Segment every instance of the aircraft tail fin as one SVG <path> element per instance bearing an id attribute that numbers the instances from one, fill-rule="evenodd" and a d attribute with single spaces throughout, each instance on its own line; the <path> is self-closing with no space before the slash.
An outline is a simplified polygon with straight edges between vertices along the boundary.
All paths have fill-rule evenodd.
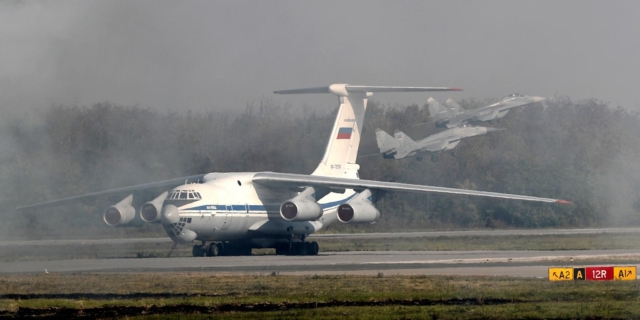
<path id="1" fill-rule="evenodd" d="M 417 146 L 416 142 L 403 132 L 399 130 L 396 129 L 394 132 L 394 137 L 398 144 L 398 145 L 404 149 L 415 149 L 418 147 Z"/>
<path id="2" fill-rule="evenodd" d="M 452 99 L 448 99 L 445 103 L 446 106 L 453 117 L 462 114 L 466 112 L 466 110 L 464 109 Z"/>
<path id="3" fill-rule="evenodd" d="M 431 97 L 427 100 L 427 104 L 429 109 L 430 115 L 433 121 L 438 121 L 446 119 L 449 112 L 436 100 Z"/>
<path id="4" fill-rule="evenodd" d="M 339 109 L 324 155 L 320 163 L 312 175 L 352 178 L 358 178 L 357 171 L 359 167 L 356 163 L 359 145 L 364 124 L 364 116 L 369 97 L 375 92 L 413 92 L 436 91 L 458 91 L 462 89 L 447 87 L 408 87 L 386 86 L 365 86 L 342 84 L 333 84 L 329 86 L 277 91 L 273 93 L 280 94 L 297 94 L 330 93 L 339 96 Z"/>
<path id="5" fill-rule="evenodd" d="M 390 151 L 395 150 L 398 148 L 398 141 L 393 137 L 386 132 L 378 128 L 376 130 L 376 138 L 378 147 L 380 151 L 380 153 L 386 153 Z"/>

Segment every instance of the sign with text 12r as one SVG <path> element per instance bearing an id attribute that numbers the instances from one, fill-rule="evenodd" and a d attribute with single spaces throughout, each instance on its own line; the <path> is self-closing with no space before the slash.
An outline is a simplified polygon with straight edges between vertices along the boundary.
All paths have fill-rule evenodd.
<path id="1" fill-rule="evenodd" d="M 586 278 L 588 280 L 613 280 L 614 278 L 614 267 L 612 266 L 596 266 L 594 267 L 587 267 L 585 268 Z"/>

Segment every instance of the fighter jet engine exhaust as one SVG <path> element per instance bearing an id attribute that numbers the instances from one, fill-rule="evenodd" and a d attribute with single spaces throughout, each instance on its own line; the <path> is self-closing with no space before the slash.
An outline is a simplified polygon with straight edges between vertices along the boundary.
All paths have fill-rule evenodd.
<path id="1" fill-rule="evenodd" d="M 286 201 L 281 205 L 280 210 L 281 216 L 287 221 L 311 221 L 319 219 L 322 215 L 323 211 L 319 204 L 316 202 L 306 200 L 296 199 L 293 199 Z"/>
<path id="2" fill-rule="evenodd" d="M 160 213 L 162 208 L 163 202 L 169 193 L 166 191 L 159 196 L 153 200 L 146 203 L 141 206 L 140 211 L 141 220 L 148 223 L 151 222 L 160 222 L 161 216 L 160 218 Z"/>
<path id="3" fill-rule="evenodd" d="M 380 214 L 378 210 L 372 204 L 364 202 L 355 202 L 353 203 L 346 203 L 339 206 L 337 212 L 337 216 L 339 221 L 343 223 L 371 223 L 377 220 Z"/>
<path id="4" fill-rule="evenodd" d="M 135 215 L 135 209 L 132 205 L 133 195 L 131 194 L 116 204 L 108 208 L 104 211 L 103 218 L 106 224 L 113 227 L 126 224 L 130 222 L 134 219 Z"/>

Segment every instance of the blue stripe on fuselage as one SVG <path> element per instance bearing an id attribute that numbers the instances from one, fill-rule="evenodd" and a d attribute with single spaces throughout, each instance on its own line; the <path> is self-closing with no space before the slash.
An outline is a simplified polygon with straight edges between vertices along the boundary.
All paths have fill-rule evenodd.
<path id="1" fill-rule="evenodd" d="M 183 209 L 181 211 L 196 211 L 205 210 L 228 211 L 246 211 L 246 205 L 203 205 L 201 206 L 194 207 Z M 319 203 L 322 209 L 328 209 L 337 206 L 346 202 L 352 199 L 357 194 L 354 194 L 344 199 L 332 202 L 321 204 L 323 203 Z M 266 211 L 266 207 L 263 205 L 249 205 L 249 211 Z"/>

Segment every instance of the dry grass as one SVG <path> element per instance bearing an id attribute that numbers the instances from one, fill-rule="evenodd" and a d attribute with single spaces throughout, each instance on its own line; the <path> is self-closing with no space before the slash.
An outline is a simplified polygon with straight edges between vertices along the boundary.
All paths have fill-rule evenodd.
<path id="1" fill-rule="evenodd" d="M 16 315 L 19 310 L 53 310 L 54 314 L 66 310 L 81 310 L 86 313 L 101 310 L 124 312 L 139 307 L 159 318 L 173 318 L 185 315 L 180 313 L 195 308 L 191 315 L 196 317 L 210 315 L 244 318 L 341 318 L 345 316 L 356 318 L 421 318 L 432 315 L 441 318 L 509 318 L 518 317 L 540 318 L 612 317 L 627 318 L 640 317 L 640 284 L 636 282 L 576 282 L 554 283 L 541 279 L 531 279 L 496 277 L 381 276 L 291 276 L 249 275 L 237 276 L 206 273 L 150 273 L 128 274 L 97 273 L 93 274 L 53 274 L 0 276 L 0 308 L 6 316 Z M 7 298 L 9 294 L 28 295 L 41 294 L 41 297 L 27 296 Z M 257 312 L 261 305 L 269 310 Z M 320 307 L 313 307 L 313 303 L 321 303 Z"/>

